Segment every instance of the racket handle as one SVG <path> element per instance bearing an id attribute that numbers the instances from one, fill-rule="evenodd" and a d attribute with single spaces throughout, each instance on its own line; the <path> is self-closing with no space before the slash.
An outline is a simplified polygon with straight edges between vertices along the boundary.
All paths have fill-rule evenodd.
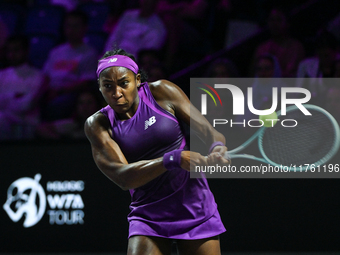
<path id="1" fill-rule="evenodd" d="M 225 152 L 223 156 L 225 159 L 230 160 L 231 158 L 231 156 L 229 155 L 232 155 L 227 152 Z M 205 156 L 205 158 L 208 158 L 208 156 Z"/>
<path id="2" fill-rule="evenodd" d="M 223 156 L 225 159 L 230 160 L 231 158 L 231 154 L 230 154 L 227 152 L 225 152 Z M 205 156 L 205 158 L 208 158 L 208 156 Z"/>
<path id="3" fill-rule="evenodd" d="M 228 151 L 225 152 L 223 157 L 228 160 L 232 159 L 231 158 L 231 157 Z"/>

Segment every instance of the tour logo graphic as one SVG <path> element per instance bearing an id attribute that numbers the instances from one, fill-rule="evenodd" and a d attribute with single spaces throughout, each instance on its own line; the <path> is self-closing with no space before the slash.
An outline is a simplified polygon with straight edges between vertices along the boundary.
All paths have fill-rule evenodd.
<path id="1" fill-rule="evenodd" d="M 33 177 L 35 178 L 25 177 L 19 178 L 10 185 L 7 191 L 7 199 L 3 206 L 10 219 L 15 223 L 23 219 L 23 227 L 27 228 L 32 227 L 39 223 L 46 214 L 51 225 L 67 225 L 84 224 L 84 203 L 80 193 L 84 190 L 84 182 L 80 180 L 76 181 L 47 181 L 46 190 L 41 183 L 42 175 L 38 173 Z"/>
<path id="2" fill-rule="evenodd" d="M 18 179 L 12 183 L 8 189 L 7 194 L 7 200 L 3 207 L 12 221 L 17 223 L 25 214 L 25 219 L 22 225 L 26 228 L 33 226 L 39 222 L 43 216 L 46 208 L 46 196 L 44 191 L 42 187 L 39 182 L 41 178 L 41 174 L 36 174 L 34 179 L 26 177 Z"/>

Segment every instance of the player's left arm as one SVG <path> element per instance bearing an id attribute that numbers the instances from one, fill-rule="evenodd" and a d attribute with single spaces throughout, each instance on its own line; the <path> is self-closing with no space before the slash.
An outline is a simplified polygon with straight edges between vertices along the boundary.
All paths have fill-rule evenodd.
<path id="1" fill-rule="evenodd" d="M 154 97 L 160 106 L 174 115 L 185 123 L 190 126 L 205 143 L 209 148 L 213 142 L 222 142 L 224 145 L 226 142 L 224 135 L 219 132 L 215 129 L 212 126 L 205 117 L 203 117 L 196 107 L 192 105 L 189 99 L 183 91 L 178 86 L 171 82 L 166 80 L 161 80 L 150 84 L 150 88 Z M 212 153 L 217 153 L 223 155 L 227 150 L 226 146 L 217 146 L 213 149 Z"/>

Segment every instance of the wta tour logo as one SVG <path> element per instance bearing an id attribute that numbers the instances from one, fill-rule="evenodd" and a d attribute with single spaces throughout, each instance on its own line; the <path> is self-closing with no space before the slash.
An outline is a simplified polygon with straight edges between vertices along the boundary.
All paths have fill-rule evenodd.
<path id="1" fill-rule="evenodd" d="M 9 217 L 13 222 L 17 222 L 23 218 L 24 218 L 23 227 L 28 228 L 34 226 L 42 219 L 46 212 L 48 216 L 50 225 L 67 225 L 84 224 L 84 203 L 80 193 L 84 190 L 84 181 L 48 181 L 46 187 L 46 192 L 54 192 L 46 195 L 45 191 L 40 183 L 41 177 L 39 173 L 35 175 L 34 179 L 27 177 L 20 178 L 12 183 L 7 190 L 7 199 L 3 207 Z M 47 209 L 47 201 L 49 207 Z"/>
<path id="2" fill-rule="evenodd" d="M 196 82 L 204 85 L 211 90 L 200 87 L 197 88 L 207 93 L 205 94 L 201 94 L 201 115 L 207 115 L 208 108 L 207 99 L 207 94 L 210 96 L 216 107 L 217 103 L 214 94 L 218 99 L 222 107 L 222 101 L 216 89 L 226 89 L 231 93 L 233 102 L 232 109 L 233 116 L 245 115 L 245 97 L 243 91 L 237 86 L 230 84 L 214 84 L 214 87 L 213 87 L 201 82 Z M 311 94 L 309 90 L 299 87 L 280 87 L 280 94 L 281 108 L 280 115 L 285 117 L 286 113 L 287 105 L 294 105 L 305 115 L 311 115 L 311 113 L 302 105 L 311 99 Z M 250 113 L 260 116 L 269 116 L 276 112 L 278 105 L 278 87 L 272 87 L 272 104 L 270 108 L 262 110 L 255 109 L 253 99 L 253 87 L 247 87 L 247 106 Z M 230 123 L 230 126 L 237 125 L 241 125 L 245 128 L 246 124 L 251 127 L 260 127 L 264 125 L 264 122 L 260 119 L 252 119 L 248 120 L 244 119 L 241 121 L 236 122 L 231 119 L 230 121 L 225 119 L 214 119 L 212 123 L 214 127 L 219 124 L 225 124 Z M 281 125 L 285 127 L 294 127 L 298 124 L 296 120 L 292 119 L 281 119 Z M 280 119 L 266 119 L 272 122 L 272 127 L 276 121 L 280 121 Z M 289 94 L 299 95 L 299 97 L 292 98 L 288 98 Z M 292 122 L 294 125 L 286 125 L 285 122 Z M 253 121 L 259 123 L 259 125 L 252 125 Z"/>
<path id="3" fill-rule="evenodd" d="M 7 194 L 7 200 L 3 207 L 12 221 L 17 223 L 25 214 L 25 219 L 22 225 L 26 228 L 33 226 L 39 222 L 43 216 L 46 208 L 46 196 L 44 191 L 42 187 L 39 182 L 41 178 L 41 174 L 36 174 L 34 179 L 26 177 L 19 179 L 12 183 L 8 189 Z"/>

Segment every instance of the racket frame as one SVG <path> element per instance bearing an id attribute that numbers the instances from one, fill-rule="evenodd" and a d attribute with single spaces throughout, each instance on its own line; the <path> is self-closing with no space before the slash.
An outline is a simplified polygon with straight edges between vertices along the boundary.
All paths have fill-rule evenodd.
<path id="1" fill-rule="evenodd" d="M 321 107 L 309 104 L 304 104 L 304 108 L 318 111 L 322 113 L 331 121 L 334 131 L 335 136 L 335 140 L 331 149 L 323 158 L 319 160 L 312 164 L 307 164 L 303 166 L 293 166 L 295 165 L 288 166 L 284 166 L 270 160 L 265 153 L 263 149 L 262 144 L 263 137 L 267 127 L 263 126 L 258 129 L 248 140 L 241 145 L 234 149 L 227 152 L 225 156 L 227 158 L 233 159 L 234 158 L 242 158 L 256 160 L 268 164 L 296 171 L 296 169 L 303 171 L 310 167 L 310 166 L 317 167 L 324 164 L 332 158 L 337 152 L 339 148 L 340 144 L 340 130 L 339 126 L 337 122 L 332 115 Z M 263 157 L 262 158 L 247 154 L 235 154 L 243 150 L 251 144 L 258 137 L 258 147 L 260 152 Z M 286 113 L 297 109 L 296 105 L 293 105 L 286 108 Z M 277 112 L 278 117 L 282 116 L 281 110 Z"/>

